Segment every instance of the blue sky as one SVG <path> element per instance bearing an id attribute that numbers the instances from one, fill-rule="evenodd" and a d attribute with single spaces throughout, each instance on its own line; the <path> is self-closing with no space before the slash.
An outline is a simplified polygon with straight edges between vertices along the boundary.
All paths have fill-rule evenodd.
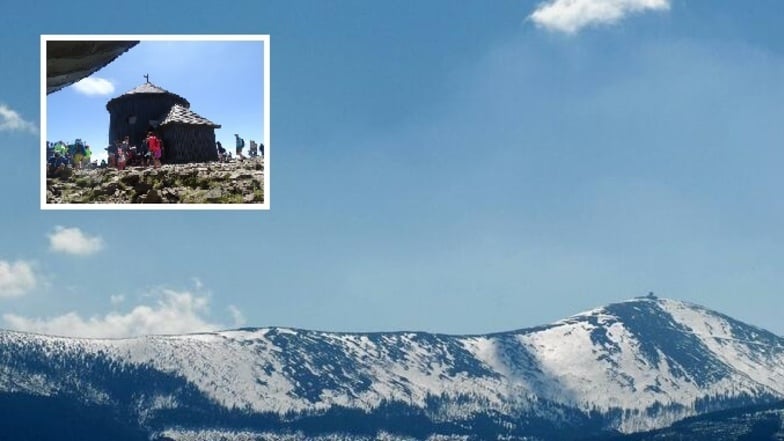
<path id="1" fill-rule="evenodd" d="M 0 112 L 0 142 L 6 147 L 8 171 L 0 176 L 5 200 L 0 206 L 0 318 L 2 327 L 60 333 L 115 336 L 149 332 L 176 332 L 224 327 L 278 325 L 331 330 L 422 330 L 455 333 L 500 331 L 543 324 L 592 307 L 653 291 L 660 295 L 702 304 L 782 335 L 784 208 L 782 197 L 784 33 L 778 20 L 784 4 L 770 0 L 744 4 L 728 1 L 625 1 L 618 10 L 597 7 L 607 2 L 586 0 L 581 14 L 556 1 L 441 1 L 381 3 L 356 0 L 333 3 L 312 1 L 217 4 L 171 2 L 156 6 L 157 21 L 137 5 L 86 2 L 77 9 L 58 3 L 44 11 L 22 3 L 14 14 L 0 18 L 0 31 L 6 44 L 0 58 L 6 68 L 0 102 L 14 114 Z M 272 201 L 269 212 L 43 212 L 38 209 L 38 137 L 24 121 L 37 123 L 39 108 L 39 34 L 73 33 L 75 21 L 81 33 L 270 34 L 271 65 Z M 188 98 L 196 112 L 228 125 L 190 86 L 151 73 L 152 82 Z M 132 75 L 120 93 L 142 81 Z"/>
<path id="2" fill-rule="evenodd" d="M 263 43 L 259 41 L 229 41 L 217 38 L 213 41 L 148 40 L 144 35 L 143 40 L 136 46 L 107 66 L 84 80 L 47 97 L 47 139 L 53 142 L 61 140 L 72 144 L 76 138 L 81 138 L 91 146 L 97 160 L 106 158 L 105 148 L 108 144 L 109 114 L 105 107 L 108 101 L 133 89 L 145 82 L 144 74 L 148 74 L 151 83 L 187 99 L 196 113 L 222 126 L 216 130 L 216 140 L 221 141 L 224 146 L 233 148 L 235 139 L 233 134 L 238 133 L 248 142 L 252 139 L 258 142 L 263 141 Z"/>

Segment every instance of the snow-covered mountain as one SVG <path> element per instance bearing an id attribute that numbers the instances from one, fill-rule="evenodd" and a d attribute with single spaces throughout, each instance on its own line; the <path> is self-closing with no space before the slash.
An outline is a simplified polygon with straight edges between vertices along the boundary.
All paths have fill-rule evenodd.
<path id="1" fill-rule="evenodd" d="M 244 329 L 211 333 L 112 340 L 63 338 L 6 331 L 0 333 L 0 392 L 4 401 L 16 397 L 71 400 L 75 403 L 107 409 L 147 431 L 176 439 L 204 438 L 206 433 L 234 433 L 253 440 L 253 433 L 306 434 L 311 437 L 347 433 L 358 438 L 379 436 L 425 438 L 437 435 L 526 436 L 544 439 L 617 431 L 625 433 L 653 429 L 696 414 L 784 398 L 784 338 L 697 305 L 645 296 L 595 309 L 546 326 L 486 335 L 458 336 L 411 332 L 353 334 L 280 328 Z"/>

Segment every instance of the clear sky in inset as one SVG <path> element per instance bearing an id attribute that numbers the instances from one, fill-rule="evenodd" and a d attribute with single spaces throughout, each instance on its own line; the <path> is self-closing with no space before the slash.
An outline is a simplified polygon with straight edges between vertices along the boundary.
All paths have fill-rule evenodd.
<path id="1" fill-rule="evenodd" d="M 3 199 L 0 209 L 0 307 L 0 326 L 55 332 L 73 324 L 101 329 L 122 323 L 142 333 L 168 329 L 133 326 L 144 318 L 183 317 L 205 327 L 278 325 L 331 330 L 422 330 L 455 333 L 501 331 L 546 323 L 589 308 L 649 292 L 698 303 L 784 335 L 783 313 L 784 165 L 784 29 L 780 25 L 784 4 L 775 0 L 691 2 L 672 0 L 668 9 L 631 11 L 615 22 L 594 21 L 570 34 L 530 19 L 540 0 L 378 2 L 361 1 L 165 2 L 148 11 L 136 3 L 62 2 L 45 7 L 22 3 L 0 19 L 4 73 L 0 102 L 34 123 L 39 111 L 39 34 L 235 33 L 271 35 L 271 203 L 269 212 L 43 212 L 39 210 L 39 139 L 22 128 L 0 131 L 7 173 L 0 175 Z M 212 105 L 224 103 L 191 88 L 186 77 L 173 78 L 148 67 L 116 76 L 118 94 L 137 86 L 149 72 L 154 83 L 190 99 L 194 111 L 229 128 L 236 116 Z M 204 64 L 232 64 L 219 55 Z M 579 23 L 554 20 L 553 26 Z"/>
<path id="2" fill-rule="evenodd" d="M 105 148 L 108 144 L 109 116 L 106 106 L 108 101 L 146 82 L 144 75 L 149 75 L 150 83 L 183 97 L 191 103 L 191 110 L 221 126 L 216 132 L 216 139 L 232 151 L 235 144 L 234 132 L 240 134 L 248 144 L 251 139 L 261 143 L 263 135 L 263 43 L 259 41 L 154 41 L 143 39 L 140 43 L 102 69 L 88 77 L 87 82 L 97 82 L 101 87 L 93 87 L 85 90 L 75 84 L 47 97 L 47 139 L 53 142 L 60 140 L 71 144 L 78 137 L 91 146 L 97 160 L 106 158 Z"/>

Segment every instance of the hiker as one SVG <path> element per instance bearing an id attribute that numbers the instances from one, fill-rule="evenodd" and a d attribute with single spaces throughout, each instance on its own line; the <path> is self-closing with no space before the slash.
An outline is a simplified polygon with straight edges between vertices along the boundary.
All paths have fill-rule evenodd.
<path id="1" fill-rule="evenodd" d="M 83 141 L 80 139 L 76 139 L 74 143 L 73 160 L 73 164 L 75 169 L 81 169 L 83 164 L 82 162 L 85 156 L 85 147 Z"/>
<path id="2" fill-rule="evenodd" d="M 149 142 L 147 138 L 142 140 L 141 146 L 138 151 L 138 153 L 140 156 L 142 165 L 145 167 L 149 166 L 151 161 L 151 154 L 149 150 Z"/>
<path id="3" fill-rule="evenodd" d="M 83 161 L 83 165 L 89 165 L 91 162 L 91 156 L 92 154 L 91 149 L 89 145 L 85 145 L 84 157 Z"/>
<path id="4" fill-rule="evenodd" d="M 54 145 L 54 150 L 55 152 L 59 152 L 62 157 L 66 157 L 65 156 L 67 152 L 67 148 L 64 142 L 63 141 L 59 141 Z"/>
<path id="5" fill-rule="evenodd" d="M 256 143 L 254 140 L 250 140 L 250 144 L 249 153 L 250 157 L 256 157 L 258 153 L 258 148 Z"/>
<path id="6" fill-rule="evenodd" d="M 222 145 L 220 141 L 217 141 L 216 144 L 218 155 L 219 162 L 226 162 L 227 160 L 227 154 L 226 150 Z"/>
<path id="7" fill-rule="evenodd" d="M 244 148 L 245 144 L 245 142 L 243 138 L 239 137 L 239 135 L 235 133 L 234 136 L 235 136 L 236 146 L 236 154 L 240 161 L 245 159 L 242 153 L 242 149 Z"/>
<path id="8" fill-rule="evenodd" d="M 148 147 L 153 159 L 154 167 L 156 169 L 160 168 L 160 159 L 162 155 L 162 146 L 161 142 L 155 135 L 152 131 L 149 131 L 147 139 L 148 141 Z"/>
<path id="9" fill-rule="evenodd" d="M 264 144 L 260 142 L 259 143 L 259 152 L 261 157 L 263 158 L 264 156 Z"/>
<path id="10" fill-rule="evenodd" d="M 62 156 L 60 152 L 55 152 L 54 156 L 48 159 L 47 177 L 54 177 L 62 173 L 66 168 L 68 164 L 67 160 Z"/>
<path id="11" fill-rule="evenodd" d="M 126 165 L 128 151 L 125 146 L 126 144 L 124 143 L 117 147 L 116 153 L 117 169 L 120 170 L 124 170 Z"/>
<path id="12" fill-rule="evenodd" d="M 115 144 L 111 144 L 104 149 L 107 151 L 108 166 L 111 167 L 115 167 L 116 165 L 116 152 L 117 148 Z"/>

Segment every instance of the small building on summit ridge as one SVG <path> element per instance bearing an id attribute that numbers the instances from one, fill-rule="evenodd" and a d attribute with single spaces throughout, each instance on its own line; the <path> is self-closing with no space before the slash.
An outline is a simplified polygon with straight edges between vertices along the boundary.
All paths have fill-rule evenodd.
<path id="1" fill-rule="evenodd" d="M 140 146 L 149 130 L 157 130 L 159 124 L 168 113 L 174 104 L 178 104 L 189 107 L 189 102 L 184 98 L 157 86 L 148 81 L 143 84 L 107 102 L 106 107 L 110 114 L 109 143 L 111 144 L 128 136 L 131 145 Z"/>
<path id="2" fill-rule="evenodd" d="M 108 101 L 106 108 L 110 114 L 109 143 L 112 144 L 128 135 L 130 145 L 141 146 L 149 130 L 155 131 L 163 141 L 163 163 L 205 162 L 217 160 L 214 129 L 222 127 L 190 111 L 190 103 L 184 98 L 151 83 L 145 74 L 146 82 L 126 93 Z"/>
<path id="3" fill-rule="evenodd" d="M 181 105 L 175 104 L 161 123 L 159 132 L 164 144 L 163 161 L 169 163 L 201 162 L 218 160 L 214 129 L 221 127 Z"/>

